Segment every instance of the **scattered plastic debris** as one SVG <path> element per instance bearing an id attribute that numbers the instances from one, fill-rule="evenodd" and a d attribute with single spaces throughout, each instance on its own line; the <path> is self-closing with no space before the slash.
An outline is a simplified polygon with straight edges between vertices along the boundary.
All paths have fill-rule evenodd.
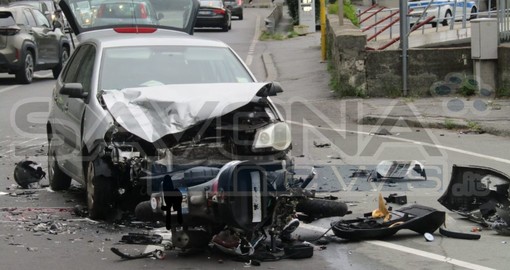
<path id="1" fill-rule="evenodd" d="M 405 195 L 398 195 L 397 193 L 393 193 L 393 194 L 388 195 L 390 196 L 383 198 L 389 203 L 395 203 L 401 205 L 407 204 L 407 196 Z"/>
<path id="2" fill-rule="evenodd" d="M 427 242 L 431 242 L 434 241 L 434 236 L 430 233 L 425 233 L 424 236 Z"/>
<path id="3" fill-rule="evenodd" d="M 313 141 L 314 146 L 318 148 L 323 148 L 330 147 L 331 145 L 330 143 L 322 142 Z"/>
<path id="4" fill-rule="evenodd" d="M 377 135 L 388 136 L 393 134 L 385 128 L 383 128 L 385 127 L 381 128 L 376 132 L 373 133 L 373 135 Z"/>
<path id="5" fill-rule="evenodd" d="M 404 161 L 384 160 L 379 163 L 376 167 L 375 171 L 372 172 L 368 180 L 377 181 L 389 179 L 414 180 L 427 180 L 427 178 L 424 167 L 421 163 L 415 160 L 409 161 Z"/>

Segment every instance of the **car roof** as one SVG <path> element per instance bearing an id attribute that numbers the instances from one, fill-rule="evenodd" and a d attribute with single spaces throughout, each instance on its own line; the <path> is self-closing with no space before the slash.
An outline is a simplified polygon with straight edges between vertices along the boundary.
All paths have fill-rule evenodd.
<path id="1" fill-rule="evenodd" d="M 37 9 L 31 5 L 26 4 L 24 5 L 20 5 L 0 6 L 0 11 L 10 11 L 14 9 L 28 8 L 35 9 Z"/>
<path id="2" fill-rule="evenodd" d="M 97 30 L 92 33 L 83 33 L 82 35 L 83 43 L 92 42 L 103 48 L 139 46 L 149 46 L 153 45 L 158 46 L 162 45 L 169 46 L 178 46 L 182 45 L 191 46 L 199 46 L 218 47 L 229 48 L 229 46 L 222 41 L 202 38 L 189 35 L 183 32 L 172 30 L 158 29 L 153 33 L 118 33 L 114 30 L 110 29 L 104 29 L 102 30 Z"/>

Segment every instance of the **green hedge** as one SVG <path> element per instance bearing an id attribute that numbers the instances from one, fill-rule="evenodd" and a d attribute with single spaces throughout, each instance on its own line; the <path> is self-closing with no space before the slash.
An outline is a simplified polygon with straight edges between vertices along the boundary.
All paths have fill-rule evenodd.
<path id="1" fill-rule="evenodd" d="M 299 25 L 299 11 L 298 13 L 299 5 L 299 0 L 285 0 L 288 7 L 288 12 L 293 20 L 294 25 Z M 356 13 L 355 9 L 349 0 L 344 0 L 344 16 L 349 19 L 354 23 L 352 24 L 358 25 Z M 320 0 L 315 0 L 315 13 L 316 21 L 319 22 L 320 20 Z M 336 4 L 336 0 L 324 0 L 332 4 Z"/>

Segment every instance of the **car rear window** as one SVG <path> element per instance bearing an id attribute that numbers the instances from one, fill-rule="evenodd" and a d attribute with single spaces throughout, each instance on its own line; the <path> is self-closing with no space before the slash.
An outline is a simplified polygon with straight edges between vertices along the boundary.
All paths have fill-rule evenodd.
<path id="1" fill-rule="evenodd" d="M 12 13 L 7 11 L 8 12 L 5 11 L 1 12 L 0 13 L 0 27 L 7 27 L 11 26 L 16 25 L 16 21 L 15 21 Z"/>
<path id="2" fill-rule="evenodd" d="M 147 12 L 149 12 L 145 4 L 143 3 L 127 3 L 108 3 L 100 5 L 96 16 L 99 18 L 123 18 L 128 19 L 134 16 L 138 18 L 148 17 Z"/>
<path id="3" fill-rule="evenodd" d="M 100 89 L 120 89 L 144 86 L 176 84 L 228 83 L 242 83 L 254 81 L 249 72 L 231 50 L 227 48 L 188 46 L 145 46 L 143 47 L 131 47 L 109 48 L 105 49 L 102 56 L 100 83 Z"/>
<path id="4" fill-rule="evenodd" d="M 221 7 L 223 6 L 221 1 L 215 1 L 201 0 L 200 2 L 200 6 L 206 6 L 217 7 Z"/>

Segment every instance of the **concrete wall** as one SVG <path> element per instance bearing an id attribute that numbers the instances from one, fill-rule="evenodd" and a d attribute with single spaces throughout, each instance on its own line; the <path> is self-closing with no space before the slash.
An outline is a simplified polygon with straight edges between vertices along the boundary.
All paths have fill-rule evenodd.
<path id="1" fill-rule="evenodd" d="M 348 20 L 344 19 L 344 25 L 340 26 L 337 15 L 327 15 L 327 42 L 328 57 L 332 71 L 332 79 L 340 96 L 398 97 L 402 92 L 402 77 L 401 54 L 400 50 L 366 51 L 366 35 L 363 33 Z M 450 85 L 454 91 L 458 88 L 459 84 L 452 86 L 451 81 L 465 80 L 471 78 L 473 73 L 473 64 L 470 47 L 455 47 L 451 48 L 413 48 L 408 51 L 408 88 L 410 96 L 431 96 L 438 85 Z M 510 96 L 510 66 L 506 63 L 510 63 L 510 46 L 499 46 L 499 53 L 498 76 L 496 90 L 503 87 L 507 88 Z"/>

